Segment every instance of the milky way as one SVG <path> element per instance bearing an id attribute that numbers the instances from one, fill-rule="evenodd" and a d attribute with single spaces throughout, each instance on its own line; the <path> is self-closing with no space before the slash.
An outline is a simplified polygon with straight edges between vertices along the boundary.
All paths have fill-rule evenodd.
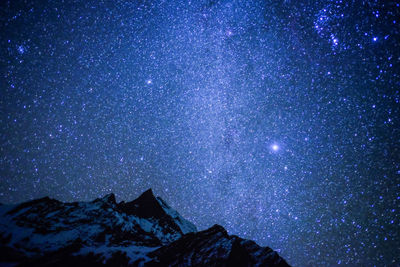
<path id="1" fill-rule="evenodd" d="M 202 230 L 217 223 L 233 233 L 277 250 L 290 263 L 296 266 L 349 264 L 371 265 L 400 264 L 399 210 L 400 202 L 400 63 L 400 9 L 398 1 L 289 1 L 210 1 L 47 1 L 19 1 L 2 1 L 0 9 L 1 85 L 0 201 L 14 203 L 47 195 L 65 201 L 90 200 L 113 191 L 119 200 L 132 200 L 149 187 Z"/>

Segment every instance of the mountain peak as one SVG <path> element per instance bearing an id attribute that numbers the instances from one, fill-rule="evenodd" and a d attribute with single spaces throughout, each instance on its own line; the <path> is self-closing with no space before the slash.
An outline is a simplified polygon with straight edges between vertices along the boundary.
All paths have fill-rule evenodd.
<path id="1" fill-rule="evenodd" d="M 151 188 L 149 188 L 149 189 L 142 193 L 136 200 L 142 199 L 143 200 L 149 200 L 156 199 L 156 198 Z"/>
<path id="2" fill-rule="evenodd" d="M 123 202 L 119 203 L 118 205 L 121 210 L 122 211 L 129 215 L 136 215 L 143 218 L 158 218 L 162 217 L 166 214 L 163 209 L 157 200 L 153 193 L 152 189 L 149 189 L 143 193 L 136 199 L 127 203 Z"/>
<path id="3" fill-rule="evenodd" d="M 95 199 L 93 202 L 100 202 L 107 203 L 116 204 L 116 198 L 114 193 L 110 193 L 108 194 L 103 197 Z"/>
<path id="4" fill-rule="evenodd" d="M 112 202 L 110 203 L 116 204 L 116 198 L 114 193 L 110 193 L 110 194 L 105 195 L 102 199 L 107 202 Z"/>
<path id="5" fill-rule="evenodd" d="M 143 193 L 136 199 L 128 203 L 122 202 L 118 204 L 118 209 L 128 215 L 133 215 L 137 216 L 141 218 L 150 219 L 154 219 L 160 222 L 160 223 L 165 229 L 169 229 L 173 232 L 181 234 L 185 234 L 191 232 L 196 232 L 197 228 L 193 224 L 182 217 L 177 211 L 173 209 L 161 198 L 154 195 L 152 189 L 149 189 Z"/>
<path id="6" fill-rule="evenodd" d="M 207 230 L 206 231 L 210 233 L 224 233 L 222 234 L 226 235 L 228 234 L 225 228 L 220 225 L 216 224 L 215 223 L 212 227 Z"/>

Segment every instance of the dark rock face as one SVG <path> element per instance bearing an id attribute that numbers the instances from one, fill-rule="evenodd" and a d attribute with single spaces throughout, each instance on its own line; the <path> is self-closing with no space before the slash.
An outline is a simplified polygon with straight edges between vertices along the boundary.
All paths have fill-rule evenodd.
<path id="1" fill-rule="evenodd" d="M 172 232 L 176 232 L 183 235 L 182 229 L 177 224 L 172 217 L 168 215 L 165 209 L 161 205 L 158 199 L 154 195 L 151 189 L 149 189 L 136 199 L 128 203 L 122 202 L 117 205 L 118 210 L 129 215 L 133 215 L 138 217 L 147 219 L 152 218 L 156 218 L 161 225 L 164 233 Z"/>
<path id="2" fill-rule="evenodd" d="M 157 218 L 161 218 L 166 215 L 165 211 L 161 207 L 156 198 L 155 198 L 151 189 L 146 191 L 136 199 L 128 203 L 122 202 L 118 204 L 118 208 L 123 212 L 130 215 L 136 215 L 143 218 L 150 218 L 152 217 Z"/>
<path id="3" fill-rule="evenodd" d="M 236 236 L 230 236 L 222 226 L 216 225 L 203 232 L 190 233 L 175 241 L 152 252 L 147 255 L 153 259 L 147 264 L 150 266 L 283 266 L 290 266 L 278 254 L 271 249 L 258 246 L 255 242 L 242 239 Z"/>
<path id="4" fill-rule="evenodd" d="M 27 202 L 17 205 L 0 205 L 0 266 L 11 264 L 19 266 L 178 266 L 289 266 L 276 252 L 271 249 L 261 247 L 252 241 L 242 239 L 236 236 L 230 236 L 222 226 L 216 225 L 204 231 L 198 232 L 195 226 L 181 216 L 159 197 L 155 197 L 152 191 L 148 190 L 134 201 L 117 203 L 114 194 L 110 194 L 90 202 L 63 203 L 48 197 Z"/>

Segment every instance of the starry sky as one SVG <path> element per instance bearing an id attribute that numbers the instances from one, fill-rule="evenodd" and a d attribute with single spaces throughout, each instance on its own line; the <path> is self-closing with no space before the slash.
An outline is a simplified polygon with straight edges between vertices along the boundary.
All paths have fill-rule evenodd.
<path id="1" fill-rule="evenodd" d="M 230 232 L 274 249 L 295 266 L 352 264 L 368 266 L 400 263 L 400 113 L 400 2 L 383 0 L 308 0 L 256 0 L 252 1 L 224 0 L 175 1 L 167 0 L 101 1 L 29 1 L 0 1 L 0 202 L 15 203 L 47 195 L 64 201 L 91 200 L 114 191 L 118 200 L 132 200 L 149 187 L 202 230 L 218 222 Z"/>

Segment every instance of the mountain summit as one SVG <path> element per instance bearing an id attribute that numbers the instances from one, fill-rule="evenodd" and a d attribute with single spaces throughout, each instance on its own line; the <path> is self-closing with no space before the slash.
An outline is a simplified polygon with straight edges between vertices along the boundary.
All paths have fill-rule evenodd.
<path id="1" fill-rule="evenodd" d="M 0 205 L 0 261 L 0 265 L 33 266 L 188 266 L 288 266 L 285 260 L 270 248 L 262 248 L 252 241 L 242 239 L 236 236 L 230 236 L 222 226 L 215 225 L 207 230 L 198 232 L 195 226 L 184 218 L 159 197 L 154 196 L 153 191 L 149 189 L 133 201 L 117 203 L 114 193 L 90 202 L 82 202 L 64 203 L 47 197 L 15 205 Z"/>

